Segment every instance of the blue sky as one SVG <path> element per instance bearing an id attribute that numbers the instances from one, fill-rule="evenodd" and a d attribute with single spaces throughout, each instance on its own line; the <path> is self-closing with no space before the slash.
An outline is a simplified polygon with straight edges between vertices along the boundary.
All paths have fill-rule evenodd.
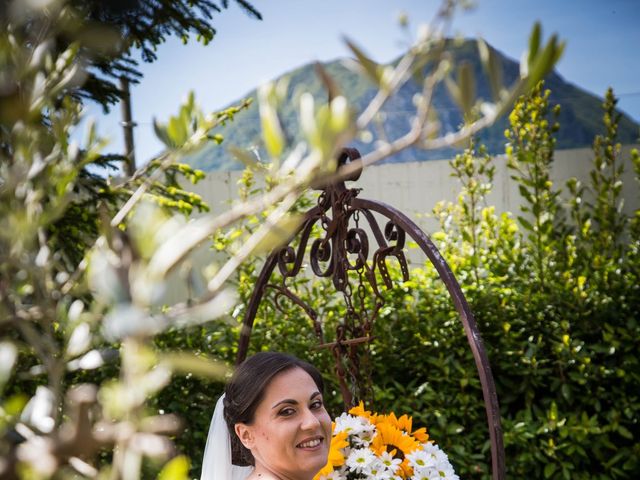
<path id="1" fill-rule="evenodd" d="M 288 0 L 252 0 L 253 5 L 263 14 L 263 21 L 257 21 L 247 16 L 231 1 L 228 9 L 217 16 L 217 36 L 207 48 L 193 41 L 186 46 L 176 39 L 171 39 L 159 48 L 157 62 L 141 65 L 145 78 L 132 89 L 133 115 L 138 124 L 135 133 L 137 159 L 140 164 L 162 148 L 155 138 L 151 123 L 153 117 L 163 120 L 176 111 L 189 90 L 194 90 L 197 101 L 205 111 L 219 109 L 240 98 L 254 87 L 302 64 L 316 60 L 325 61 L 349 55 L 342 39 L 346 36 L 354 40 L 379 62 L 386 62 L 401 54 L 408 44 L 405 32 L 398 27 L 397 20 L 400 11 L 408 14 L 412 31 L 432 18 L 439 4 L 436 0 L 324 0 L 320 1 Z M 519 59 L 526 47 L 530 30 L 536 19 L 542 23 L 545 38 L 555 31 L 568 43 L 557 70 L 566 80 L 600 96 L 611 85 L 620 99 L 619 107 L 636 121 L 640 120 L 640 0 L 480 0 L 474 10 L 457 14 L 452 31 L 468 37 L 480 35 L 496 48 L 512 58 Z M 120 109 L 116 107 L 106 119 L 94 108 L 88 113 L 98 117 L 101 133 L 111 139 L 111 151 L 121 151 Z"/>

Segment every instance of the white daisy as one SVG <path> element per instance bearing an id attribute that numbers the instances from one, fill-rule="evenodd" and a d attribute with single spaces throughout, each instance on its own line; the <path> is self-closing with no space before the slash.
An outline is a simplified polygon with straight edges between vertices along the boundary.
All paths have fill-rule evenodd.
<path id="1" fill-rule="evenodd" d="M 414 474 L 411 478 L 414 480 L 443 480 L 440 475 L 437 469 L 430 467 L 426 467 L 418 470 L 414 470 Z"/>
<path id="2" fill-rule="evenodd" d="M 376 456 L 370 449 L 366 448 L 358 448 L 352 450 L 347 458 L 346 463 L 347 467 L 349 467 L 350 471 L 357 473 L 362 473 L 365 469 L 369 468 L 370 464 L 376 460 Z"/>
<path id="3" fill-rule="evenodd" d="M 395 473 L 399 467 L 403 460 L 393 457 L 390 453 L 385 451 L 380 457 L 380 461 L 384 464 L 384 466 L 388 469 L 393 473 Z"/>
<path id="4" fill-rule="evenodd" d="M 389 470 L 381 460 L 380 458 L 376 457 L 363 471 L 363 473 L 367 479 L 376 480 L 391 480 L 393 476 L 393 472 Z"/>
<path id="5" fill-rule="evenodd" d="M 335 429 L 334 434 L 345 430 L 348 433 L 350 442 L 357 446 L 368 446 L 373 438 L 375 430 L 375 426 L 370 423 L 368 419 L 343 413 L 335 419 Z"/>
<path id="6" fill-rule="evenodd" d="M 413 469 L 418 470 L 426 468 L 433 467 L 437 465 L 437 457 L 434 453 L 428 452 L 424 450 L 417 450 L 407 454 L 407 457 L 409 464 Z"/>
<path id="7" fill-rule="evenodd" d="M 441 480 L 459 480 L 459 478 L 451 465 L 448 461 L 444 462 L 439 462 L 435 469 L 438 473 Z"/>
<path id="8" fill-rule="evenodd" d="M 321 480 L 346 480 L 346 475 L 342 473 L 338 470 L 333 470 L 330 474 L 324 475 L 319 479 Z"/>
<path id="9" fill-rule="evenodd" d="M 446 454 L 436 445 L 432 442 L 428 442 L 422 445 L 422 450 L 411 453 L 407 455 L 410 464 L 414 470 L 413 480 L 459 480 Z"/>

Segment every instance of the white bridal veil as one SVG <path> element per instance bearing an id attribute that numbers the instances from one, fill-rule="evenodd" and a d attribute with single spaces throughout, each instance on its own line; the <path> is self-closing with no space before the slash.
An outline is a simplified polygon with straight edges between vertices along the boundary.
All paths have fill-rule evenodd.
<path id="1" fill-rule="evenodd" d="M 253 467 L 241 467 L 232 464 L 232 458 L 230 436 L 224 417 L 224 393 L 217 401 L 210 426 L 202 464 L 201 480 L 244 480 L 252 471 Z"/>

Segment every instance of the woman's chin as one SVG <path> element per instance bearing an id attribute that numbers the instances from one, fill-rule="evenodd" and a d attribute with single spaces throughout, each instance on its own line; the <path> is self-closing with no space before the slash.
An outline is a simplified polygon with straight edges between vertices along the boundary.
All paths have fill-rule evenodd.
<path id="1" fill-rule="evenodd" d="M 317 462 L 314 462 L 313 466 L 308 470 L 313 471 L 313 476 L 322 469 L 326 465 L 327 461 L 327 455 L 323 455 L 325 456 L 320 457 Z"/>
<path id="2" fill-rule="evenodd" d="M 324 451 L 310 452 L 305 452 L 306 456 L 305 461 L 301 463 L 304 465 L 304 470 L 312 473 L 311 478 L 326 465 L 328 452 L 323 450 Z"/>

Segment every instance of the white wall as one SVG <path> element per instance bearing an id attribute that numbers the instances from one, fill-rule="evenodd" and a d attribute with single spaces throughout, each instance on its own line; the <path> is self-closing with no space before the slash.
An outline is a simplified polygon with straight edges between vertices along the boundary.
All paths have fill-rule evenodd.
<path id="1" fill-rule="evenodd" d="M 435 204 L 440 200 L 455 201 L 460 189 L 457 179 L 450 176 L 451 170 L 448 159 L 431 161 L 390 164 L 367 167 L 357 182 L 348 182 L 347 186 L 362 188 L 360 197 L 382 201 L 400 210 L 411 218 L 429 233 L 438 227 L 436 222 L 428 217 Z M 213 172 L 191 189 L 201 195 L 215 213 L 224 211 L 233 199 L 237 198 L 237 184 L 241 172 Z M 589 172 L 592 168 L 593 154 L 590 148 L 582 148 L 556 151 L 552 176 L 556 188 L 563 187 L 566 181 L 574 176 L 588 186 L 589 180 Z M 518 212 L 521 200 L 516 184 L 510 177 L 505 156 L 498 156 L 493 160 L 496 168 L 493 191 L 488 199 L 488 203 L 495 206 L 498 212 Z M 629 215 L 635 209 L 640 207 L 640 193 L 630 160 L 629 152 L 632 146 L 625 146 L 621 156 L 626 162 L 625 167 L 623 195 L 625 202 L 625 210 Z"/>

